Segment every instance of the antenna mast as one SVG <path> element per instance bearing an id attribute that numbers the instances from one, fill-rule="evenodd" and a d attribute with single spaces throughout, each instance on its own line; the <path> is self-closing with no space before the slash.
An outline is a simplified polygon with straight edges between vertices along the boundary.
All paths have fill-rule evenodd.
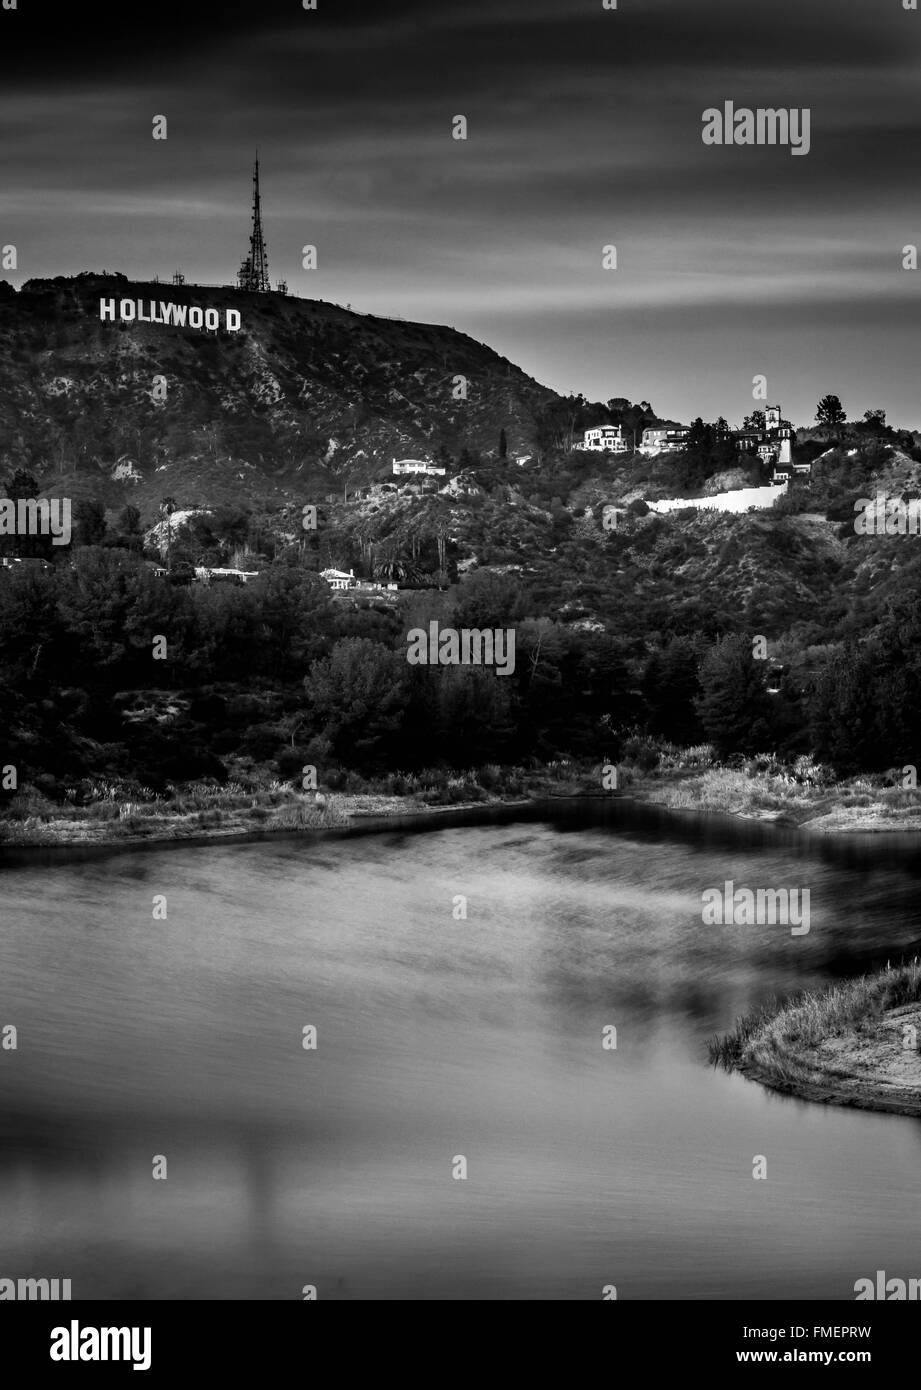
<path id="1" fill-rule="evenodd" d="M 238 284 L 240 289 L 261 293 L 268 292 L 270 288 L 267 253 L 262 227 L 258 151 L 253 176 L 253 227 L 250 239 L 250 253 L 242 262 L 238 277 Z"/>

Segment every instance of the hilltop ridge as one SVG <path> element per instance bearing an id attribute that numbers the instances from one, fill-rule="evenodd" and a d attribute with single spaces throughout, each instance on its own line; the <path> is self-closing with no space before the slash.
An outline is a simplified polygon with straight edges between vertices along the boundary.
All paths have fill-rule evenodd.
<path id="1" fill-rule="evenodd" d="M 73 496 L 95 495 L 114 508 L 129 499 L 147 511 L 165 492 L 180 491 L 190 502 L 279 504 L 296 497 L 365 484 L 389 469 L 390 459 L 497 449 L 502 430 L 511 453 L 533 449 L 537 414 L 559 397 L 491 349 L 453 328 L 362 314 L 325 301 L 244 292 L 232 287 L 162 284 L 87 272 L 77 276 L 28 280 L 19 291 L 0 282 L 0 452 L 6 463 L 66 479 Z M 242 321 L 239 332 L 210 332 L 159 324 L 100 322 L 99 300 L 111 297 L 239 309 Z M 154 399 L 154 378 L 165 379 L 165 400 Z"/>

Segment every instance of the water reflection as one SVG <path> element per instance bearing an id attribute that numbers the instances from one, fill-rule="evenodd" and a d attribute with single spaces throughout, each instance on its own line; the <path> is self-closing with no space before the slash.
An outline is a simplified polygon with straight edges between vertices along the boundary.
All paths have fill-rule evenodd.
<path id="1" fill-rule="evenodd" d="M 9 854 L 3 857 L 4 917 L 0 956 L 0 1022 L 17 1022 L 21 1046 L 0 1064 L 0 1274 L 70 1276 L 79 1297 L 298 1298 L 308 1282 L 324 1297 L 589 1297 L 613 1281 L 623 1297 L 853 1297 L 853 1280 L 877 1267 L 916 1277 L 919 1122 L 797 1103 L 707 1067 L 705 1041 L 757 1001 L 876 965 L 919 948 L 918 857 L 907 837 L 805 838 L 787 829 L 601 800 L 441 818 L 306 839 L 108 852 Z M 808 885 L 813 907 L 810 935 L 793 939 L 786 928 L 703 927 L 699 895 L 728 878 L 748 886 Z M 753 1194 L 752 1154 L 769 1154 L 768 1194 Z M 169 895 L 169 921 L 151 921 L 154 892 Z M 300 1047 L 305 1022 L 319 1028 L 317 1052 Z M 471 1177 L 453 1182 L 450 1162 L 465 1153 Z M 153 1155 L 168 1156 L 168 1181 L 152 1180 Z M 602 1029 L 617 1026 L 617 1051 L 601 1049 Z M 451 915 L 456 894 L 468 897 L 466 921 Z"/>

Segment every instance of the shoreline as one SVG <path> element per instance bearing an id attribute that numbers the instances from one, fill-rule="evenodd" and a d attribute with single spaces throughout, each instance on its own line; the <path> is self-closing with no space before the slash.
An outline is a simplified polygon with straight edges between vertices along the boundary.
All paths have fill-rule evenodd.
<path id="1" fill-rule="evenodd" d="M 921 833 L 921 791 L 906 807 L 905 794 L 894 789 L 844 784 L 833 789 L 777 787 L 777 778 L 717 768 L 703 771 L 627 775 L 625 787 L 613 791 L 588 790 L 586 775 L 555 783 L 542 774 L 533 775 L 533 787 L 522 792 L 486 793 L 472 800 L 427 802 L 417 795 L 398 795 L 371 791 L 330 793 L 323 808 L 292 790 L 283 798 L 261 798 L 257 790 L 237 800 L 247 804 L 229 804 L 216 786 L 212 803 L 196 810 L 172 809 L 167 803 L 148 812 L 147 806 L 118 797 L 106 805 L 104 816 L 76 812 L 0 819 L 0 851 L 86 847 L 110 848 L 251 839 L 353 828 L 365 821 L 424 820 L 454 811 L 463 813 L 534 807 L 547 800 L 590 803 L 630 801 L 676 814 L 705 815 L 736 822 L 759 823 L 821 835 Z"/>
<path id="2" fill-rule="evenodd" d="M 290 824 L 285 816 L 256 818 L 239 815 L 219 825 L 203 825 L 196 814 L 170 816 L 148 820 L 149 834 L 136 829 L 116 835 L 107 832 L 105 823 L 93 828 L 97 833 L 86 834 L 86 822 L 51 821 L 57 832 L 46 838 L 27 838 L 14 835 L 0 840 L 0 856 L 6 849 L 17 854 L 33 851 L 116 850 L 146 847 L 163 849 L 171 846 L 256 842 L 277 838 L 302 838 L 319 832 L 348 834 L 365 827 L 384 828 L 390 823 L 406 819 L 426 821 L 455 813 L 465 814 L 477 810 L 521 809 L 536 804 L 541 798 L 494 799 L 450 805 L 425 805 L 408 798 L 353 794 L 331 799 L 329 812 L 318 811 L 308 804 L 305 809 L 309 816 L 300 824 Z"/>
<path id="3" fill-rule="evenodd" d="M 797 997 L 783 1005 L 774 1004 L 738 1019 L 732 1032 L 712 1040 L 709 1047 L 711 1063 L 779 1093 L 809 1102 L 921 1118 L 921 964 L 916 957 L 912 962 Z"/>
<path id="4" fill-rule="evenodd" d="M 806 1102 L 916 1118 L 921 1117 L 921 1087 L 916 1098 L 899 1098 L 856 1088 L 850 1089 L 842 1083 L 835 1085 L 828 1081 L 803 1081 L 795 1083 L 779 1079 L 765 1069 L 750 1065 L 742 1065 L 734 1069 L 748 1080 L 756 1082 L 779 1094 Z"/>
<path id="5" fill-rule="evenodd" d="M 750 774 L 742 770 L 713 767 L 708 769 L 647 776 L 637 783 L 636 794 L 645 801 L 672 810 L 719 813 L 746 820 L 764 822 L 821 835 L 844 835 L 852 833 L 921 833 L 921 791 L 891 786 L 864 776 L 828 785 L 808 780 L 798 782 L 765 772 Z"/>

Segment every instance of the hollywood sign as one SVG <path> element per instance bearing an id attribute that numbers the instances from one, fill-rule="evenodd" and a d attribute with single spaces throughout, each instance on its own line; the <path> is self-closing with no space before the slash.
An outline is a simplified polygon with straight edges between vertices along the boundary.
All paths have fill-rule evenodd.
<path id="1" fill-rule="evenodd" d="M 127 299 L 117 300 L 113 298 L 100 300 L 100 321 L 152 323 L 197 329 L 215 330 L 219 328 L 221 316 L 218 309 L 170 303 Z M 236 309 L 226 309 L 224 327 L 229 331 L 238 331 L 241 326 L 241 312 Z M 145 302 L 150 312 L 144 312 Z"/>

